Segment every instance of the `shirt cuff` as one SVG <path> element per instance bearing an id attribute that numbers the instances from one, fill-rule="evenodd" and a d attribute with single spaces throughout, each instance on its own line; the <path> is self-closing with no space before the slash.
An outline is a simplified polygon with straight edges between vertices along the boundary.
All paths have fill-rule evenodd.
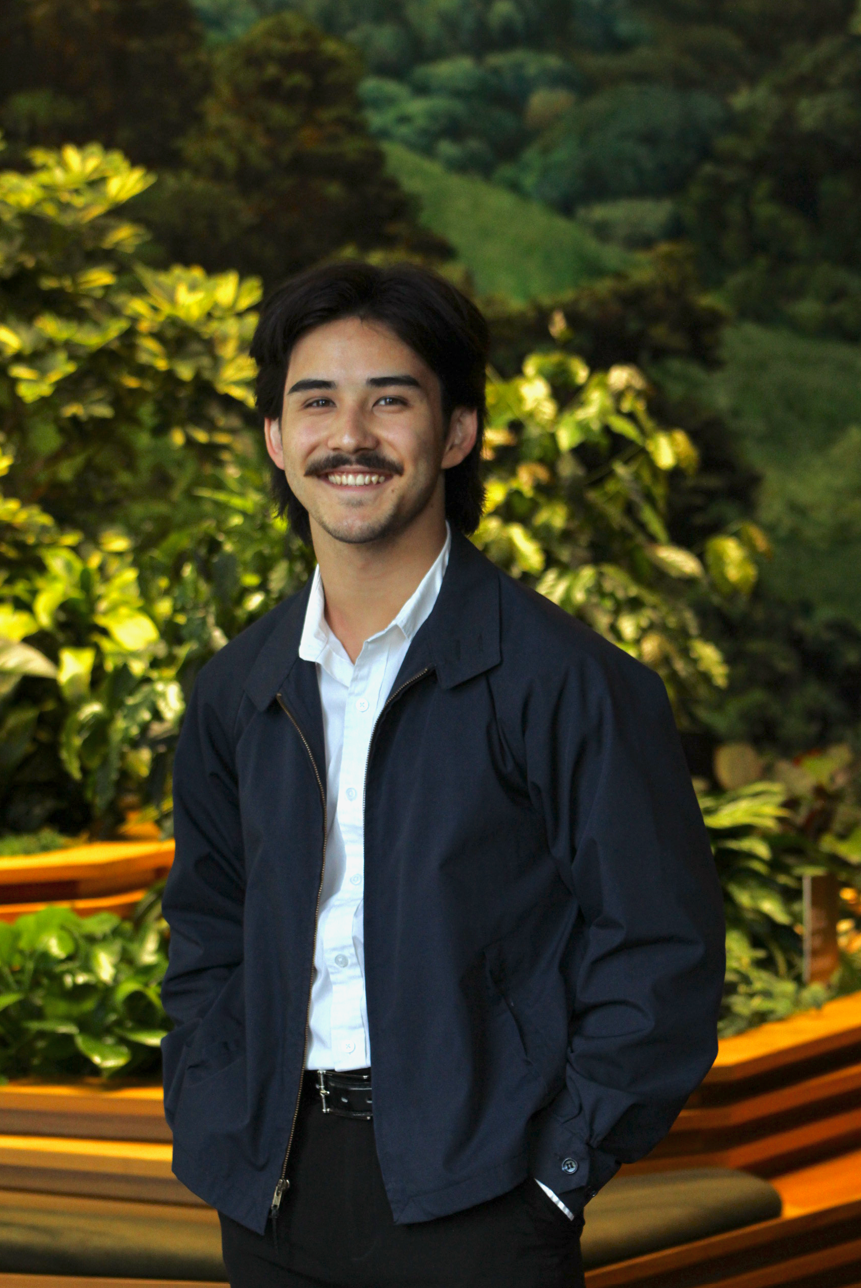
<path id="1" fill-rule="evenodd" d="M 536 1182 L 547 1195 L 566 1216 L 570 1220 L 574 1220 L 574 1215 L 552 1190 L 539 1180 L 536 1179 Z"/>

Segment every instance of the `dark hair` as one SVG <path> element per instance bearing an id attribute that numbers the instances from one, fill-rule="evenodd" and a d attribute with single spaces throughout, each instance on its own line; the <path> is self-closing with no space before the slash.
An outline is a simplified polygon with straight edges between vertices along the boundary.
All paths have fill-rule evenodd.
<path id="1" fill-rule="evenodd" d="M 265 301 L 250 349 L 258 365 L 256 396 L 258 410 L 267 418 L 278 419 L 282 414 L 284 390 L 291 351 L 299 338 L 310 330 L 342 318 L 354 317 L 383 323 L 426 363 L 440 380 L 443 414 L 447 423 L 456 407 L 475 409 L 479 418 L 476 443 L 465 460 L 445 472 L 445 511 L 451 525 L 468 535 L 478 527 L 485 499 L 480 467 L 485 415 L 485 372 L 488 348 L 488 325 L 478 308 L 450 283 L 426 269 L 407 263 L 381 267 L 358 261 L 343 261 L 305 271 L 275 290 Z M 272 493 L 279 514 L 286 514 L 299 538 L 310 542 L 310 526 L 307 511 L 293 494 L 283 473 L 272 463 Z"/>

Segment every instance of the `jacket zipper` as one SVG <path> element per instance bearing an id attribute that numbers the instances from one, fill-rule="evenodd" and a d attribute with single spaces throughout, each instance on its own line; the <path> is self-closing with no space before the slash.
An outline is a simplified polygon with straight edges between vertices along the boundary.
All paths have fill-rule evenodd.
<path id="1" fill-rule="evenodd" d="M 279 692 L 276 696 L 279 705 L 292 722 L 308 754 L 319 788 L 323 810 L 323 856 L 315 909 L 315 926 L 312 950 L 312 969 L 316 950 L 317 927 L 325 868 L 328 826 L 326 792 L 315 760 L 309 744 L 298 723 Z M 272 1220 L 277 1219 L 283 1194 L 291 1187 L 286 1173 L 297 1121 L 301 1096 L 301 1077 L 300 1086 L 294 1110 L 290 1132 L 279 1178 L 275 1188 L 269 1214 Z M 367 779 L 367 773 L 377 729 L 387 710 L 402 693 L 431 671 L 432 667 L 427 667 L 403 683 L 386 701 L 375 723 L 372 733 L 365 765 L 365 781 L 363 787 L 363 819 L 365 810 Z M 311 986 L 309 986 L 302 1065 L 303 1071 L 307 1054 L 308 1036 L 311 1002 Z"/>
<path id="2" fill-rule="evenodd" d="M 326 791 L 309 743 L 295 718 L 283 700 L 282 696 L 279 692 L 276 696 L 279 705 L 292 722 L 306 750 L 314 772 L 320 794 L 323 811 L 323 829 L 322 862 L 316 900 L 311 960 L 313 977 L 313 964 L 316 952 L 317 924 L 325 870 L 328 827 Z M 284 1192 L 291 1187 L 286 1175 L 289 1158 L 295 1132 L 301 1098 L 302 1083 L 300 1074 L 299 1090 L 294 1108 L 292 1121 L 279 1179 L 276 1185 L 270 1209 L 270 1218 L 274 1221 L 277 1217 Z M 311 1005 L 311 981 L 309 984 L 302 1066 L 304 1072 L 308 1043 L 308 1029 Z"/>
<path id="3" fill-rule="evenodd" d="M 383 706 L 373 728 L 366 759 L 363 789 L 363 800 L 362 817 L 364 826 L 368 771 L 377 731 L 388 709 L 399 697 L 402 693 L 430 672 L 432 668 L 428 666 L 403 683 L 386 701 Z"/>

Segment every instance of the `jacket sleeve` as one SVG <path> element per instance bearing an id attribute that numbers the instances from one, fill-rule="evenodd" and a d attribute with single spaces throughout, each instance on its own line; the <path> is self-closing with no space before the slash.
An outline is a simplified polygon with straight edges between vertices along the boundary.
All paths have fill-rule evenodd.
<path id="1" fill-rule="evenodd" d="M 169 962 L 162 986 L 162 1003 L 176 1027 L 162 1042 L 166 1113 L 170 1122 L 189 1045 L 201 1020 L 243 960 L 244 869 L 238 792 L 231 741 L 213 700 L 204 698 L 198 680 L 186 711 L 175 757 L 173 785 L 175 856 L 163 895 L 163 913 L 170 926 Z"/>
<path id="2" fill-rule="evenodd" d="M 527 765 L 531 793 L 544 818 L 551 850 L 579 908 L 571 981 L 573 1000 L 565 1085 L 531 1124 L 531 1173 L 578 1211 L 621 1165 L 644 1156 L 664 1137 L 685 1101 L 709 1070 L 717 1051 L 716 1025 L 724 977 L 724 926 L 721 893 L 708 839 L 661 678 L 621 654 L 578 675 L 574 670 L 550 698 L 538 702 L 526 725 Z"/>

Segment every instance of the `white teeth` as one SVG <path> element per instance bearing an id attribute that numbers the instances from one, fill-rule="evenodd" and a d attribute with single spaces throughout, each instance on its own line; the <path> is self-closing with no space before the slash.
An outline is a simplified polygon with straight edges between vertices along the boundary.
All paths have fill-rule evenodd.
<path id="1" fill-rule="evenodd" d="M 339 486 L 364 486 L 379 483 L 384 481 L 384 476 L 373 474 L 354 475 L 352 474 L 338 474 L 332 473 L 327 476 L 329 482 Z"/>

